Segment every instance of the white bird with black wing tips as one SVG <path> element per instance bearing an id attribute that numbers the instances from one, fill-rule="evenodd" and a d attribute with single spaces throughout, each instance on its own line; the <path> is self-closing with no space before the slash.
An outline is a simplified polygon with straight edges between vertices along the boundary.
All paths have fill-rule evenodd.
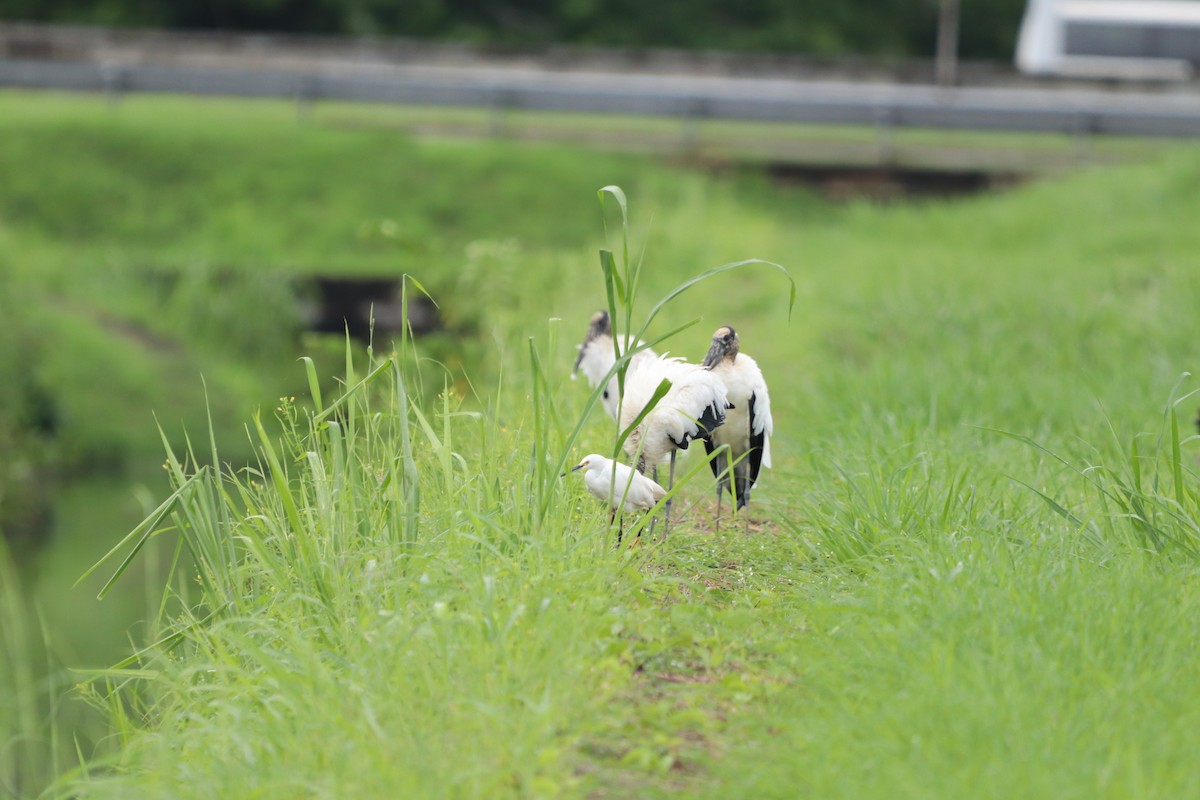
<path id="1" fill-rule="evenodd" d="M 632 365 L 626 378 L 624 400 L 621 406 L 619 425 L 622 430 L 628 428 L 649 404 L 663 379 L 670 381 L 670 388 L 630 434 L 624 444 L 625 451 L 637 460 L 637 468 L 644 473 L 648 465 L 652 468 L 670 456 L 670 471 L 668 489 L 672 486 L 677 452 L 688 448 L 691 441 L 698 439 L 707 440 L 725 422 L 728 405 L 726 387 L 718 375 L 698 365 L 688 363 L 678 358 L 657 357 L 642 360 Z M 669 527 L 671 499 L 664 508 L 664 540 Z"/>
<path id="2" fill-rule="evenodd" d="M 572 380 L 581 370 L 592 387 L 596 387 L 609 372 L 616 360 L 610 316 L 608 311 L 600 310 L 593 315 L 573 368 Z M 619 402 L 619 382 L 614 374 L 609 380 L 601 397 L 602 406 L 611 418 L 616 419 Z M 647 349 L 636 352 L 630 359 L 630 370 L 637 364 L 657 358 L 653 350 Z M 622 353 L 642 342 L 633 339 L 629 334 L 622 334 L 619 339 Z"/>
<path id="3" fill-rule="evenodd" d="M 733 327 L 723 326 L 714 333 L 711 346 L 703 362 L 703 367 L 722 380 L 727 389 L 728 400 L 733 406 L 727 414 L 724 425 L 717 429 L 705 443 L 710 454 L 723 446 L 729 447 L 709 462 L 718 483 L 718 525 L 722 495 L 731 489 L 736 499 L 736 508 L 740 510 L 749 503 L 751 490 L 758 478 L 761 467 L 771 467 L 770 438 L 773 428 L 768 389 L 760 369 L 754 359 L 740 352 L 740 339 Z"/>
<path id="4" fill-rule="evenodd" d="M 623 512 L 633 512 L 638 509 L 650 509 L 665 495 L 666 490 L 654 481 L 628 466 L 598 454 L 588 454 L 571 471 L 587 470 L 584 474 L 585 485 L 592 495 L 608 503 L 612 511 L 610 523 L 620 507 Z M 618 544 L 621 540 L 621 532 L 618 528 Z"/>

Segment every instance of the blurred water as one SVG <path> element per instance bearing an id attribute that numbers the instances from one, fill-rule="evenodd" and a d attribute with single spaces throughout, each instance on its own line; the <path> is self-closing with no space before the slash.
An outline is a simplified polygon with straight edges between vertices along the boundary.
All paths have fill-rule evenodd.
<path id="1" fill-rule="evenodd" d="M 129 653 L 131 636 L 140 644 L 142 621 L 156 609 L 174 541 L 158 542 L 146 548 L 104 601 L 95 597 L 116 566 L 106 567 L 76 586 L 79 577 L 141 521 L 147 511 L 145 504 L 156 505 L 167 493 L 165 477 L 147 472 L 137 476 L 94 475 L 64 481 L 55 492 L 53 535 L 29 564 L 23 565 L 36 602 L 49 628 L 52 648 L 63 666 L 77 668 L 108 666 Z"/>
<path id="2" fill-rule="evenodd" d="M 24 657 L 18 661 L 31 671 L 24 701 L 35 703 L 35 719 L 21 726 L 13 761 L 3 771 L 0 796 L 34 796 L 54 775 L 77 765 L 76 746 L 86 758 L 103 754 L 108 733 L 103 715 L 85 702 L 78 688 L 89 669 L 111 666 L 148 640 L 148 622 L 156 612 L 175 543 L 169 534 L 147 544 L 133 565 L 102 602 L 95 597 L 116 566 L 110 566 L 76 585 L 78 578 L 143 518 L 148 503 L 156 503 L 166 492 L 165 476 L 148 473 L 141 476 L 95 475 L 61 481 L 54 489 L 54 530 L 38 549 L 23 552 L 15 565 L 27 598 L 24 625 Z M 1 721 L 11 735 L 14 720 Z"/>

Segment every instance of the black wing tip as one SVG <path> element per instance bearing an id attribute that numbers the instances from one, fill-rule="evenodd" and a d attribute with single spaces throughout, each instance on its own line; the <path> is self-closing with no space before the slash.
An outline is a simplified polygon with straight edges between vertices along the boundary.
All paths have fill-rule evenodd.
<path id="1" fill-rule="evenodd" d="M 719 458 L 712 458 L 712 455 L 716 449 L 717 446 L 709 439 L 705 439 L 704 442 L 706 453 L 710 458 L 709 463 L 710 468 L 715 478 L 719 479 L 720 475 L 720 467 L 718 463 Z"/>
<path id="2" fill-rule="evenodd" d="M 755 434 L 753 430 L 756 419 L 756 395 L 752 393 L 749 402 L 750 442 L 751 447 L 746 457 L 749 463 L 750 480 L 751 486 L 756 482 L 761 469 L 761 465 L 766 445 L 766 432 Z"/>
<path id="3" fill-rule="evenodd" d="M 697 438 L 708 440 L 714 430 L 724 424 L 726 417 L 725 410 L 720 408 L 716 402 L 706 407 L 703 413 L 697 421 L 698 429 Z"/>

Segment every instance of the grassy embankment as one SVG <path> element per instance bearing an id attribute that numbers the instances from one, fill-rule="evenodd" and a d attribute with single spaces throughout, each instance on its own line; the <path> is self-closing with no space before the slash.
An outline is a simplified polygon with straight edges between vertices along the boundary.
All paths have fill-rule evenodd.
<path id="1" fill-rule="evenodd" d="M 133 524 L 163 484 L 157 419 L 176 448 L 184 445 L 183 430 L 205 430 L 209 403 L 227 459 L 244 463 L 254 452 L 242 426 L 255 409 L 307 391 L 294 359 L 340 351 L 341 343 L 309 337 L 299 348 L 293 279 L 316 274 L 415 275 L 439 298 L 449 332 L 424 340 L 425 350 L 459 369 L 470 363 L 474 380 L 494 380 L 493 329 L 509 329 L 526 311 L 521 275 L 528 268 L 558 285 L 557 266 L 593 262 L 598 223 L 590 203 L 569 207 L 611 179 L 645 196 L 668 196 L 679 172 L 636 158 L 502 144 L 418 143 L 389 129 L 349 131 L 297 124 L 291 104 L 134 98 L 111 109 L 99 98 L 12 93 L 0 99 L 0 309 L 7 331 L 0 343 L 0 444 L 10 456 L 0 468 L 0 519 L 19 529 L 49 522 L 59 533 L 58 545 L 41 558 L 39 581 L 49 587 L 40 598 L 55 622 L 71 626 L 69 662 L 110 663 L 125 648 L 121 631 L 145 606 L 141 590 L 111 598 L 103 613 L 124 620 L 113 629 L 78 614 L 76 598 L 60 590 L 111 544 L 111 525 Z M 330 389 L 335 370 L 329 367 L 322 378 Z M 131 485 L 152 486 L 135 498 Z"/>
<path id="2" fill-rule="evenodd" d="M 493 289 L 487 326 L 504 373 L 466 385 L 454 371 L 450 392 L 435 404 L 406 404 L 406 389 L 423 398 L 444 384 L 441 367 L 402 356 L 343 405 L 338 426 L 314 424 L 308 404 L 285 405 L 285 434 L 256 437 L 267 470 L 223 476 L 226 502 L 209 471 L 178 467 L 184 502 L 175 511 L 203 569 L 168 595 L 158 632 L 185 631 L 173 651 L 153 651 L 120 676 L 125 703 L 110 705 L 123 747 L 85 792 L 88 796 L 365 795 L 645 794 L 908 796 L 1174 797 L 1196 792 L 1189 735 L 1196 721 L 1197 497 L 1189 428 L 1193 400 L 1164 415 L 1194 383 L 1193 329 L 1200 155 L 1193 148 L 1144 166 L 1117 168 L 953 205 L 840 208 L 641 165 L 577 188 L 577 204 L 556 193 L 505 213 L 483 265 L 461 271 L 442 299 L 473 287 Z M 776 463 L 756 496 L 758 532 L 710 531 L 711 497 L 704 476 L 683 488 L 687 518 L 666 545 L 614 553 L 601 509 L 552 472 L 586 403 L 586 391 L 562 380 L 587 314 L 603 301 L 589 228 L 595 187 L 616 180 L 631 190 L 636 251 L 647 242 L 641 297 L 652 300 L 706 267 L 752 255 L 788 265 L 801 293 L 789 327 L 781 281 L 766 269 L 728 273 L 694 289 L 654 323 L 658 334 L 701 314 L 704 322 L 674 339 L 672 352 L 699 357 L 712 327 L 733 323 L 770 378 L 777 420 Z M 374 135 L 308 131 L 296 139 L 329 145 L 310 164 L 365 147 Z M 595 411 L 572 454 L 605 449 L 613 431 Z M 520 159 L 521 148 L 446 149 L 448 161 Z M 197 247 L 216 263 L 239 249 L 229 236 Z M 607 165 L 561 152 L 567 176 Z M 547 380 L 535 382 L 527 337 L 532 337 Z M 1072 466 L 1039 448 L 988 429 L 1027 435 Z M 413 161 L 440 148 L 409 145 Z M 334 371 L 327 352 L 317 362 L 321 375 Z M 355 378 L 371 367 L 357 356 Z"/>

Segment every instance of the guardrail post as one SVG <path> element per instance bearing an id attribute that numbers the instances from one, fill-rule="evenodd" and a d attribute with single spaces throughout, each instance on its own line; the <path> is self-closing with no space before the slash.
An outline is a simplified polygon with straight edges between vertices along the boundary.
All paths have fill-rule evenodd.
<path id="1" fill-rule="evenodd" d="M 960 23 L 960 0 L 941 0 L 939 14 L 935 62 L 936 77 L 938 85 L 945 87 L 956 85 L 958 78 L 958 46 Z"/>
<path id="2" fill-rule="evenodd" d="M 1098 119 L 1095 114 L 1084 111 L 1078 111 L 1072 117 L 1072 137 L 1076 161 L 1089 161 L 1092 153 L 1093 136 L 1100 128 Z"/>
<path id="3" fill-rule="evenodd" d="M 894 136 L 898 115 L 895 109 L 889 106 L 885 106 L 874 109 L 876 153 L 879 164 L 890 164 L 895 158 L 895 147 Z"/>
<path id="4" fill-rule="evenodd" d="M 305 75 L 297 79 L 295 87 L 295 96 L 297 121 L 302 124 L 311 121 L 314 105 L 319 93 L 315 76 Z"/>
<path id="5" fill-rule="evenodd" d="M 501 138 L 508 134 L 508 111 L 517 106 L 515 97 L 512 92 L 494 88 L 489 94 L 488 111 L 488 135 L 493 138 Z"/>
<path id="6" fill-rule="evenodd" d="M 100 74 L 107 105 L 114 108 L 120 100 L 126 84 L 125 70 L 120 65 L 112 64 L 101 64 L 100 69 Z"/>
<path id="7" fill-rule="evenodd" d="M 701 137 L 701 128 L 703 120 L 710 116 L 709 103 L 703 98 L 696 97 L 685 100 L 684 111 L 681 121 L 681 148 L 684 153 L 690 154 L 698 151 Z"/>

